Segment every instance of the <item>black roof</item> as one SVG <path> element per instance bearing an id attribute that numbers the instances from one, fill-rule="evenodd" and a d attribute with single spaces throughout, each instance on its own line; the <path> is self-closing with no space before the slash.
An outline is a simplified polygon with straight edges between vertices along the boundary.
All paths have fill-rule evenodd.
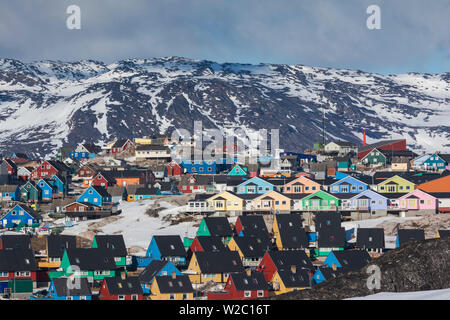
<path id="1" fill-rule="evenodd" d="M 78 282 L 79 280 L 79 286 L 77 286 L 73 285 L 73 288 L 68 288 L 68 278 L 56 278 L 52 279 L 57 295 L 61 297 L 68 296 L 91 296 L 92 294 L 87 278 L 82 277 L 77 279 Z"/>
<path id="2" fill-rule="evenodd" d="M 191 282 L 188 275 L 178 275 L 174 278 L 171 276 L 155 276 L 155 280 L 161 293 L 189 293 L 194 292 Z"/>
<path id="3" fill-rule="evenodd" d="M 385 248 L 384 228 L 357 228 L 357 236 L 356 247 L 364 249 L 374 249 Z"/>
<path id="4" fill-rule="evenodd" d="M 101 186 L 94 186 L 96 185 L 90 187 L 94 188 L 93 189 L 99 193 L 101 197 L 106 198 L 111 197 L 111 196 L 108 192 L 106 188 Z"/>
<path id="5" fill-rule="evenodd" d="M 310 260 L 306 254 L 303 250 L 286 250 L 284 251 L 270 251 L 268 254 L 278 270 L 284 270 L 289 269 L 294 266 L 311 270 L 315 270 Z"/>
<path id="6" fill-rule="evenodd" d="M 97 244 L 97 247 L 100 248 L 107 250 L 115 257 L 122 257 L 127 255 L 127 251 L 123 236 L 124 235 L 95 235 L 95 240 Z"/>
<path id="7" fill-rule="evenodd" d="M 116 265 L 114 259 L 109 250 L 106 250 L 102 248 L 70 248 L 66 250 L 71 265 L 75 265 L 79 266 L 81 270 L 112 270 L 116 269 Z"/>
<path id="8" fill-rule="evenodd" d="M 156 260 L 152 260 L 149 265 L 147 265 L 145 269 L 139 274 L 139 278 L 140 282 L 149 282 L 169 263 L 168 261 Z"/>
<path id="9" fill-rule="evenodd" d="M 319 269 L 326 281 L 337 277 L 346 271 L 348 270 L 344 267 L 340 268 L 338 268 L 335 270 L 329 267 L 324 265 L 325 266 L 320 266 Z"/>
<path id="10" fill-rule="evenodd" d="M 307 247 L 309 243 L 307 238 L 306 233 L 302 225 L 302 221 L 300 215 L 296 214 L 280 214 L 276 216 L 276 217 L 281 240 L 284 249 L 297 249 Z"/>
<path id="11" fill-rule="evenodd" d="M 196 236 L 197 240 L 201 246 L 204 251 L 212 252 L 213 251 L 228 251 L 228 249 L 224 244 L 221 237 L 217 236 Z"/>
<path id="12" fill-rule="evenodd" d="M 305 287 L 310 287 L 311 285 L 311 278 L 309 273 L 308 270 L 300 269 L 295 269 L 295 271 L 291 270 L 292 269 L 289 269 L 285 270 L 279 270 L 277 271 L 286 288 Z"/>
<path id="13" fill-rule="evenodd" d="M 245 258 L 262 258 L 266 252 L 270 250 L 271 244 L 269 239 L 262 239 L 257 237 L 247 236 L 241 237 L 237 236 L 232 237 L 241 251 Z"/>
<path id="14" fill-rule="evenodd" d="M 35 259 L 32 250 L 26 249 L 4 249 L 0 251 L 0 271 L 4 272 L 19 271 L 37 271 L 38 267 Z"/>
<path id="15" fill-rule="evenodd" d="M 370 255 L 364 250 L 345 250 L 341 251 L 332 251 L 332 252 L 341 265 L 343 267 L 349 270 L 358 270 L 362 268 L 368 264 L 371 260 Z"/>
<path id="16" fill-rule="evenodd" d="M 47 253 L 48 257 L 58 257 L 62 258 L 62 257 L 64 253 L 65 249 L 72 248 L 76 248 L 76 236 L 64 235 L 49 235 L 47 238 Z"/>
<path id="17" fill-rule="evenodd" d="M 3 235 L 0 237 L 1 243 L 1 248 L 4 249 L 20 249 L 31 250 L 31 237 L 28 235 Z"/>
<path id="18" fill-rule="evenodd" d="M 236 289 L 240 291 L 255 290 L 268 290 L 269 287 L 264 277 L 263 273 L 259 272 L 252 272 L 250 275 L 245 272 L 240 272 L 238 273 L 231 273 L 230 276 L 233 283 Z"/>
<path id="19" fill-rule="evenodd" d="M 104 280 L 107 286 L 109 294 L 114 295 L 142 294 L 143 294 L 139 279 L 136 277 L 129 276 L 124 278 L 118 277 L 105 277 Z"/>
<path id="20" fill-rule="evenodd" d="M 220 252 L 195 252 L 198 264 L 202 273 L 209 274 L 220 273 L 243 272 L 244 268 L 241 260 L 237 251 L 224 251 Z"/>
<path id="21" fill-rule="evenodd" d="M 205 217 L 204 220 L 211 235 L 224 237 L 233 235 L 233 232 L 231 228 L 227 218 L 225 217 Z"/>
<path id="22" fill-rule="evenodd" d="M 242 231 L 244 236 L 248 236 L 265 237 L 269 238 L 269 233 L 265 222 L 263 216 L 259 215 L 247 215 L 243 216 L 239 216 L 238 219 L 240 220 L 242 227 Z"/>
<path id="23" fill-rule="evenodd" d="M 409 241 L 418 240 L 425 240 L 425 236 L 424 229 L 399 229 L 397 234 L 398 240 L 400 246 L 405 243 Z"/>
<path id="24" fill-rule="evenodd" d="M 319 229 L 328 228 L 337 228 L 341 227 L 341 214 L 336 212 L 321 212 L 314 215 L 315 229 L 317 232 Z"/>
<path id="25" fill-rule="evenodd" d="M 450 229 L 446 230 L 438 230 L 439 234 L 439 237 L 442 238 L 450 237 Z"/>
<path id="26" fill-rule="evenodd" d="M 325 248 L 345 247 L 345 229 L 341 227 L 335 227 L 331 228 L 323 228 L 318 230 L 318 247 Z"/>
<path id="27" fill-rule="evenodd" d="M 118 148 L 123 147 L 123 145 L 130 139 L 125 139 L 121 138 L 123 139 L 119 139 L 113 144 L 112 148 Z"/>
<path id="28" fill-rule="evenodd" d="M 155 241 L 158 248 L 162 257 L 170 257 L 177 256 L 186 257 L 187 254 L 185 250 L 180 236 L 178 235 L 161 235 L 159 236 L 153 236 L 154 241 Z"/>

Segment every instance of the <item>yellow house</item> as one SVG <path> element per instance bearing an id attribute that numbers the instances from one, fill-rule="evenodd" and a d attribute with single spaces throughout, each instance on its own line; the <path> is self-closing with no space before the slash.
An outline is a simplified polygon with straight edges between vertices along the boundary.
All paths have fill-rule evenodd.
<path id="1" fill-rule="evenodd" d="M 151 291 L 150 300 L 193 300 L 193 294 L 194 290 L 191 283 L 190 278 L 186 275 L 176 275 L 174 274 L 170 276 L 156 276 L 153 281 L 151 287 Z"/>
<path id="2" fill-rule="evenodd" d="M 228 279 L 230 273 L 235 272 L 244 272 L 244 268 L 238 252 L 234 251 L 206 252 L 197 252 L 199 251 L 193 253 L 186 274 L 188 274 L 190 281 L 195 284 L 199 284 L 210 281 L 217 283 L 225 283 Z"/>
<path id="3" fill-rule="evenodd" d="M 240 213 L 243 209 L 243 199 L 227 191 L 224 191 L 220 193 L 211 197 L 206 200 L 209 208 L 217 212 Z"/>
<path id="4" fill-rule="evenodd" d="M 291 199 L 284 195 L 275 191 L 270 191 L 266 193 L 253 199 L 253 205 L 255 210 L 279 212 L 290 212 L 291 208 Z"/>
<path id="5" fill-rule="evenodd" d="M 397 175 L 394 176 L 382 182 L 377 185 L 377 191 L 380 193 L 408 193 L 414 190 L 415 188 L 415 184 Z"/>
<path id="6" fill-rule="evenodd" d="M 307 249 L 309 243 L 304 229 L 301 217 L 299 214 L 280 214 L 274 216 L 272 228 L 273 233 L 278 250 L 288 250 Z M 305 251 L 309 257 L 309 250 L 305 250 Z M 282 235 L 280 228 L 284 230 Z"/>
<path id="7" fill-rule="evenodd" d="M 46 245 L 45 253 L 45 257 L 39 258 L 38 261 L 38 267 L 43 268 L 56 269 L 60 267 L 63 255 L 65 250 L 69 248 L 76 248 L 76 236 L 60 235 L 50 235 L 46 237 L 45 245 Z"/>
<path id="8" fill-rule="evenodd" d="M 267 239 L 261 238 L 254 236 L 241 237 L 239 236 L 235 236 L 229 241 L 228 246 L 229 250 L 238 252 L 239 256 L 242 261 L 244 267 L 257 267 L 260 263 L 262 259 L 266 252 L 270 251 L 271 247 L 271 242 Z"/>
<path id="9" fill-rule="evenodd" d="M 273 289 L 273 293 L 276 295 L 282 294 L 298 290 L 303 290 L 311 287 L 311 276 L 308 271 L 301 269 L 296 268 L 296 266 L 291 266 L 291 269 L 285 270 L 277 270 L 270 281 L 270 283 Z"/>

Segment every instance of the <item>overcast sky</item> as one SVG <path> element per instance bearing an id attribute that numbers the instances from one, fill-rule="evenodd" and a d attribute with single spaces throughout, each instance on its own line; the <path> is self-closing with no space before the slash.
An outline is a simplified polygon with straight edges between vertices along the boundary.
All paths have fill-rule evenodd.
<path id="1" fill-rule="evenodd" d="M 0 57 L 32 61 L 45 59 L 71 61 L 85 59 L 101 60 L 107 63 L 128 58 L 143 58 L 169 56 L 178 56 L 222 62 L 301 64 L 306 65 L 354 69 L 382 73 L 422 72 L 437 73 L 450 72 L 450 0 L 444 0 L 269 0 L 50 0 L 0 0 Z M 81 30 L 70 30 L 66 27 L 67 7 L 74 4 L 81 8 Z M 377 4 L 381 9 L 381 30 L 369 30 L 366 25 L 368 5 Z"/>

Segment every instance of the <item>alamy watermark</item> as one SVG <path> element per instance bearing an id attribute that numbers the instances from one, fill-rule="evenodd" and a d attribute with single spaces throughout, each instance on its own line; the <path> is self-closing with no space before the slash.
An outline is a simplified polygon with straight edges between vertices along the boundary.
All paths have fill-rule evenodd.
<path id="1" fill-rule="evenodd" d="M 381 10 L 379 6 L 377 5 L 371 5 L 367 7 L 366 12 L 366 13 L 370 15 L 367 19 L 366 21 L 366 25 L 369 30 L 377 30 L 381 29 Z"/>
<path id="2" fill-rule="evenodd" d="M 74 30 L 74 29 L 78 30 L 81 29 L 81 8 L 77 5 L 71 5 L 67 7 L 66 12 L 69 15 L 66 20 L 66 25 L 69 30 Z"/>
<path id="3" fill-rule="evenodd" d="M 379 266 L 375 265 L 371 265 L 367 267 L 366 273 L 370 275 L 367 280 L 366 283 L 367 288 L 372 291 L 375 290 L 380 290 L 381 288 L 381 270 Z"/>

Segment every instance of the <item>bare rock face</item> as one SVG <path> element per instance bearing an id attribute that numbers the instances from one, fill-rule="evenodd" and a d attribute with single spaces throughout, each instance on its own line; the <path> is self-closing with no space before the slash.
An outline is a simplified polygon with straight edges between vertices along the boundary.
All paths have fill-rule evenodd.
<path id="1" fill-rule="evenodd" d="M 377 290 L 372 290 L 368 289 L 367 282 L 370 275 L 367 272 L 367 266 L 358 271 L 350 272 L 342 275 L 336 278 L 322 283 L 309 290 L 298 291 L 270 298 L 276 300 L 317 300 L 321 299 L 332 300 L 342 299 L 365 296 L 380 292 L 404 292 L 430 290 L 436 290 L 450 288 L 450 238 L 443 239 L 433 239 L 422 241 L 413 241 L 404 245 L 403 247 L 393 250 L 376 259 L 372 260 L 371 265 L 375 265 L 379 267 L 381 271 L 381 289 Z"/>
<path id="2" fill-rule="evenodd" d="M 181 128 L 193 132 L 194 121 L 201 121 L 204 128 L 256 130 L 261 129 L 279 129 L 281 148 L 301 151 L 322 139 L 322 114 L 325 107 L 327 140 L 344 140 L 360 144 L 363 128 L 371 139 L 408 138 L 408 144 L 416 150 L 450 152 L 450 127 L 448 123 L 450 91 L 449 73 L 432 75 L 426 74 L 383 75 L 351 70 L 343 70 L 292 65 L 261 64 L 257 65 L 223 63 L 171 57 L 152 59 L 129 59 L 107 65 L 96 61 L 62 62 L 46 61 L 26 63 L 10 59 L 0 59 L 0 153 L 26 152 L 33 156 L 43 156 L 56 153 L 55 149 L 61 146 L 72 146 L 79 142 L 100 143 L 117 138 L 132 138 L 157 133 L 168 133 Z"/>

